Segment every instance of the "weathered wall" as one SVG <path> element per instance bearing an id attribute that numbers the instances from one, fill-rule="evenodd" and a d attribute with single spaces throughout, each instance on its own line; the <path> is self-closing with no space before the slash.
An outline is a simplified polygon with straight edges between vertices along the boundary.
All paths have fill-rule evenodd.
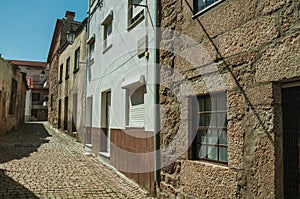
<path id="1" fill-rule="evenodd" d="M 19 68 L 12 64 L 8 61 L 0 57 L 0 66 L 1 70 L 0 77 L 0 89 L 1 93 L 0 108 L 0 134 L 8 132 L 8 131 L 17 129 L 20 125 L 24 123 L 25 111 L 26 89 L 27 89 L 26 84 L 25 75 L 20 72 Z M 14 113 L 9 113 L 10 102 L 11 96 L 11 92 L 12 78 L 16 80 L 17 82 L 16 100 L 14 105 Z"/>
<path id="2" fill-rule="evenodd" d="M 187 154 L 184 155 L 172 165 L 161 170 L 161 179 L 159 194 L 162 198 L 176 197 L 183 198 L 221 198 L 225 196 L 229 198 L 283 198 L 282 161 L 282 154 L 281 99 L 281 84 L 300 79 L 300 27 L 299 18 L 300 2 L 295 0 L 269 0 L 265 1 L 253 0 L 226 0 L 192 20 L 193 4 L 191 0 L 161 0 L 161 19 L 160 24 L 163 28 L 175 30 L 182 33 L 192 39 L 195 43 L 190 42 L 186 43 L 179 39 L 176 34 L 170 36 L 165 29 L 162 34 L 161 49 L 174 49 L 175 53 L 171 53 L 163 50 L 160 53 L 160 63 L 174 69 L 187 79 L 196 95 L 206 94 L 210 91 L 217 91 L 224 86 L 227 95 L 228 165 L 220 165 L 201 161 L 189 160 Z M 161 146 L 167 146 L 176 134 L 182 121 L 182 114 L 185 110 L 180 109 L 180 105 L 174 96 L 168 92 L 166 88 L 160 87 L 161 104 L 166 114 L 167 119 L 162 128 L 161 135 Z M 208 52 L 211 62 L 196 56 L 192 49 L 197 43 Z M 215 75 L 222 77 L 222 84 L 213 82 L 209 90 L 204 78 L 211 78 Z M 220 72 L 208 71 L 207 63 L 214 63 Z M 162 84 L 164 84 L 169 74 L 167 70 L 163 70 L 161 77 Z M 187 58 L 194 61 L 194 65 L 187 61 Z M 179 82 L 174 79 L 173 86 Z M 185 129 L 189 130 L 190 122 Z M 168 155 L 173 155 L 171 150 Z"/>
<path id="3" fill-rule="evenodd" d="M 68 131 L 71 135 L 73 130 L 71 125 L 75 125 L 80 141 L 82 142 L 84 141 L 83 132 L 83 124 L 85 115 L 84 114 L 84 105 L 85 79 L 86 57 L 86 32 L 85 28 L 82 28 L 72 45 L 67 45 L 63 50 L 59 56 L 59 66 L 63 65 L 62 77 L 62 81 L 58 85 L 58 100 L 61 99 L 62 101 L 61 116 L 61 126 L 62 128 L 64 123 L 65 105 L 65 98 L 68 97 L 68 108 L 67 106 L 68 114 Z M 80 59 L 79 70 L 74 70 L 75 56 L 75 51 L 80 47 Z M 69 76 L 70 77 L 66 78 L 66 60 L 70 57 L 70 67 Z M 77 101 L 77 113 L 73 112 L 76 101 Z M 57 72 L 56 76 L 59 77 L 60 73 L 60 68 Z M 77 95 L 77 99 L 73 99 L 75 93 Z"/>

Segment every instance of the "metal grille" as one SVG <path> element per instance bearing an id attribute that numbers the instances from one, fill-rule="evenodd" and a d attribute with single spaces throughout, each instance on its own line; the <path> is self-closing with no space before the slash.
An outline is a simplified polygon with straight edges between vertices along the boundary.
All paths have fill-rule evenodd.
<path id="1" fill-rule="evenodd" d="M 300 146 L 299 142 L 300 120 L 300 87 L 289 88 L 283 89 L 282 94 L 283 123 L 283 149 L 284 157 L 283 155 L 284 161 L 284 198 L 299 198 L 299 150 Z"/>

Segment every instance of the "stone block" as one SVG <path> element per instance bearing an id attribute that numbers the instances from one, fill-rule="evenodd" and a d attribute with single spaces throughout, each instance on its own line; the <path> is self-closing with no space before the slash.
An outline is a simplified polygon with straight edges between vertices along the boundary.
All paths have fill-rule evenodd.
<path id="1" fill-rule="evenodd" d="M 271 45 L 262 52 L 260 57 L 254 64 L 255 69 L 256 67 L 255 80 L 256 82 L 260 82 L 277 81 L 281 80 L 300 76 L 300 69 L 299 65 L 300 61 L 300 48 L 299 50 L 300 42 L 300 33 L 298 32 L 294 34 L 286 37 L 282 39 L 276 44 Z"/>
<path id="2" fill-rule="evenodd" d="M 268 16 L 266 17 L 262 17 L 252 21 L 232 31 L 222 35 L 218 37 L 214 40 L 221 53 L 223 57 L 227 57 L 243 52 L 247 51 L 251 51 L 258 48 L 266 43 L 270 42 L 278 37 L 279 32 L 278 31 L 278 25 L 275 16 Z"/>
<path id="3" fill-rule="evenodd" d="M 183 192 L 184 192 L 195 197 L 201 198 L 224 198 L 225 195 L 228 198 L 235 198 L 237 190 L 237 186 L 236 181 L 237 173 L 231 170 L 225 166 L 221 166 L 213 164 L 196 161 L 186 161 L 182 164 L 181 177 L 181 183 L 183 188 Z"/>

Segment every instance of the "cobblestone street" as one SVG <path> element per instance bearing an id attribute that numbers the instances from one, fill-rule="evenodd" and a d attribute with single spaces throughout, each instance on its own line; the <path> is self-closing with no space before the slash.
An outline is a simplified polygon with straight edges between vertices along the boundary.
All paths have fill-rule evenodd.
<path id="1" fill-rule="evenodd" d="M 0 198 L 96 198 L 148 198 L 147 194 L 137 186 L 123 177 L 97 158 L 92 156 L 84 150 L 83 145 L 77 142 L 72 138 L 53 129 L 46 123 L 27 123 L 19 131 L 10 133 L 0 139 Z"/>

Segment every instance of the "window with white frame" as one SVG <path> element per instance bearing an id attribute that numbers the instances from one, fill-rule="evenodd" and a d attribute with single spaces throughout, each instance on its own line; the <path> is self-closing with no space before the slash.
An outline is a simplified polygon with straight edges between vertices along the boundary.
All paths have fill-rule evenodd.
<path id="1" fill-rule="evenodd" d="M 137 23 L 143 19 L 145 14 L 145 4 L 146 4 L 145 0 L 129 0 L 128 3 L 129 7 L 128 8 L 128 26 L 130 26 Z"/>
<path id="2" fill-rule="evenodd" d="M 194 0 L 194 12 L 196 13 L 206 9 L 207 8 L 222 1 L 223 0 Z"/>
<path id="3" fill-rule="evenodd" d="M 106 17 L 102 23 L 104 29 L 103 34 L 103 47 L 104 51 L 111 47 L 112 44 L 111 39 L 113 28 L 113 23 L 112 25 L 113 19 L 113 12 L 111 11 L 109 15 Z"/>
<path id="4" fill-rule="evenodd" d="M 199 119 L 197 127 L 197 133 L 195 138 L 193 142 L 192 151 L 192 159 L 197 160 L 205 160 L 218 162 L 227 164 L 228 160 L 227 155 L 227 132 L 226 101 L 226 97 L 225 93 L 220 93 L 206 96 L 198 97 L 199 112 L 196 113 Z"/>
<path id="5" fill-rule="evenodd" d="M 91 65 L 94 61 L 94 56 L 95 42 L 95 36 L 94 36 L 88 41 L 89 49 L 89 61 Z"/>
<path id="6" fill-rule="evenodd" d="M 145 113 L 144 108 L 145 110 L 144 102 L 144 98 L 146 91 L 146 87 L 145 85 L 129 92 L 129 115 L 128 119 L 129 121 L 128 123 L 130 127 L 144 127 L 144 119 Z"/>

